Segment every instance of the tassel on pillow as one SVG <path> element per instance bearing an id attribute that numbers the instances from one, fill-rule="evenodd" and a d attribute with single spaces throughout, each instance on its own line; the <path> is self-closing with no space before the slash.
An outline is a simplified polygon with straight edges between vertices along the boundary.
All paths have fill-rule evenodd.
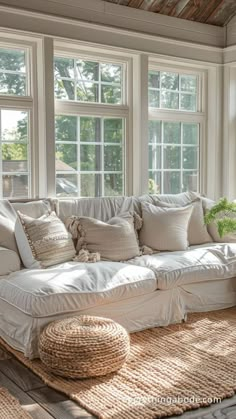
<path id="1" fill-rule="evenodd" d="M 81 249 L 77 255 L 73 258 L 73 261 L 79 262 L 88 263 L 88 262 L 93 263 L 97 262 L 101 260 L 100 254 L 98 252 L 94 253 L 90 253 L 89 251 L 85 249 Z"/>

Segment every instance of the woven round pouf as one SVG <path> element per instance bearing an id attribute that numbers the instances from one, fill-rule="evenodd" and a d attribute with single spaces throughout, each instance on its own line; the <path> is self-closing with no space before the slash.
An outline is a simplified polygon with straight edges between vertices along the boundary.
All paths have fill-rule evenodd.
<path id="1" fill-rule="evenodd" d="M 130 347 L 130 342 L 128 333 L 123 327 L 110 319 L 84 315 L 76 317 L 68 318 L 50 323 L 43 331 L 39 340 L 39 352 L 41 360 L 47 367 L 54 374 L 69 378 L 83 378 L 101 376 L 116 371 L 122 367 L 128 356 Z"/>

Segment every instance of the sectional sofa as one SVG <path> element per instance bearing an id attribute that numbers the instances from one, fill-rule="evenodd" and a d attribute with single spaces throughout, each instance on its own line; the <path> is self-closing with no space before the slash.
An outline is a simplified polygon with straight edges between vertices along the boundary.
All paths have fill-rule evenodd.
<path id="1" fill-rule="evenodd" d="M 28 202 L 17 202 L 10 204 L 6 201 L 0 201 L 0 336 L 11 346 L 24 353 L 26 357 L 33 358 L 38 357 L 38 339 L 41 332 L 48 323 L 54 320 L 76 315 L 87 314 L 111 318 L 123 325 L 130 332 L 184 321 L 189 312 L 200 312 L 221 309 L 236 305 L 236 240 L 215 243 L 203 223 L 203 211 L 210 201 L 196 194 L 188 192 L 176 195 L 146 195 L 139 197 L 128 197 L 73 199 L 50 199 Z M 125 262 L 101 261 L 93 263 L 70 261 L 43 269 L 25 269 L 20 260 L 14 234 L 18 210 L 32 217 L 37 218 L 53 209 L 63 222 L 72 215 L 92 217 L 104 221 L 125 212 L 137 212 L 142 218 L 141 203 L 147 202 L 160 207 L 182 207 L 197 201 L 198 205 L 189 233 L 191 237 L 190 245 L 187 250 L 177 251 L 164 251 L 138 256 Z"/>

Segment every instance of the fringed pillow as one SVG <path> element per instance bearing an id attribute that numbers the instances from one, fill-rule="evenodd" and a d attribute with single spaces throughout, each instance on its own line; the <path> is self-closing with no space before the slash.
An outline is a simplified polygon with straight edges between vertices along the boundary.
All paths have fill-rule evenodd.
<path id="1" fill-rule="evenodd" d="M 86 254 L 90 260 L 100 256 L 101 260 L 124 261 L 140 255 L 140 251 L 135 229 L 134 224 L 140 222 L 140 220 L 135 220 L 133 215 L 128 213 L 121 216 L 114 217 L 107 222 L 103 222 L 93 218 L 87 217 L 73 216 L 68 218 L 65 223 L 68 229 L 76 243 L 76 248 L 78 255 L 75 260 L 83 261 L 86 257 L 84 253 L 81 253 L 81 249 L 90 252 Z M 90 253 L 97 255 L 96 257 L 89 255 Z"/>

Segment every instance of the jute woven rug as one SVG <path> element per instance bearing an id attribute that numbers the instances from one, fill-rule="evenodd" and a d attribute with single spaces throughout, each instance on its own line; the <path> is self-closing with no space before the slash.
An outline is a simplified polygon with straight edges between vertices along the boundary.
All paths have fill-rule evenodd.
<path id="1" fill-rule="evenodd" d="M 32 419 L 32 417 L 25 411 L 23 409 L 20 405 L 19 401 L 14 398 L 5 388 L 0 387 L 0 418 L 5 419 Z"/>
<path id="2" fill-rule="evenodd" d="M 91 413 L 102 419 L 141 419 L 160 418 L 183 413 L 185 411 L 195 409 L 201 406 L 207 406 L 224 398 L 233 396 L 236 391 L 236 306 L 235 308 L 207 313 L 189 315 L 187 323 L 179 325 L 172 325 L 168 327 L 150 329 L 137 333 L 131 334 L 131 352 L 127 363 L 117 372 L 101 378 L 79 380 L 65 379 L 51 375 L 39 360 L 30 361 L 1 341 L 2 346 L 17 357 L 20 361 L 34 372 L 49 386 L 64 393 L 77 402 Z"/>

